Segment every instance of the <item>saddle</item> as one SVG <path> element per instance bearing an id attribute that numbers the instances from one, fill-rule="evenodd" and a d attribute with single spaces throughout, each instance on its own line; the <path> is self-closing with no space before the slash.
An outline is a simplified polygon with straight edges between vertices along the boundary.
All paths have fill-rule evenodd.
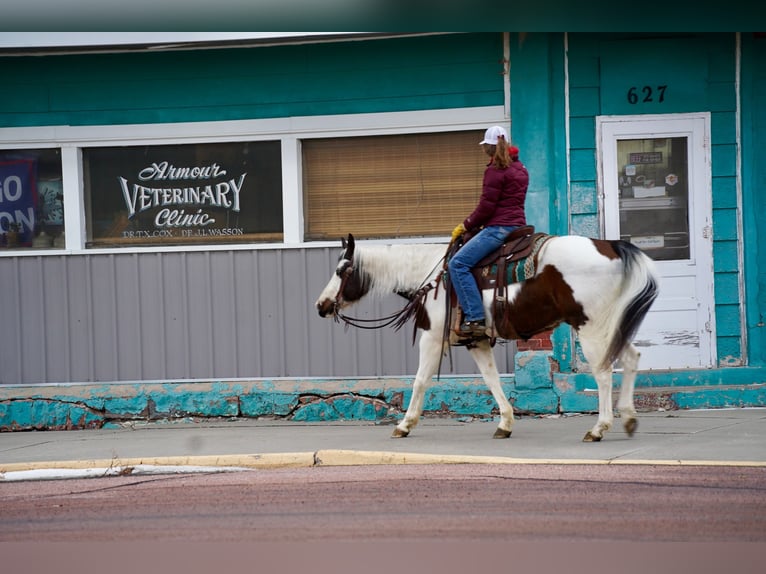
<path id="1" fill-rule="evenodd" d="M 545 233 L 535 232 L 535 227 L 530 225 L 518 228 L 509 235 L 502 246 L 479 261 L 472 271 L 474 277 L 480 290 L 494 289 L 492 309 L 496 331 L 505 334 L 504 338 L 519 338 L 509 323 L 509 318 L 502 316 L 507 286 L 512 283 L 526 280 L 535 274 L 538 251 L 551 236 Z M 451 307 L 457 307 L 457 299 L 454 289 L 450 288 Z M 457 308 L 454 329 L 459 325 L 462 309 Z"/>
<path id="2" fill-rule="evenodd" d="M 509 264 L 528 257 L 532 252 L 534 243 L 532 239 L 536 236 L 534 226 L 528 225 L 514 230 L 507 238 L 502 246 L 478 262 L 472 271 L 480 289 L 504 287 L 508 284 L 507 269 Z M 515 281 L 521 280 L 517 278 Z"/>

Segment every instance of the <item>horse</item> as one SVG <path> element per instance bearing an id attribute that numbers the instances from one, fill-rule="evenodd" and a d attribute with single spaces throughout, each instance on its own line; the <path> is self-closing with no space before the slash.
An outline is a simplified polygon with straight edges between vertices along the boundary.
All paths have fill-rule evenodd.
<path id="1" fill-rule="evenodd" d="M 658 293 L 658 277 L 653 261 L 635 245 L 622 240 L 603 240 L 574 235 L 548 236 L 535 255 L 536 265 L 532 275 L 522 281 L 509 284 L 504 298 L 493 311 L 494 289 L 482 289 L 488 331 L 492 336 L 466 342 L 447 324 L 453 305 L 444 286 L 446 249 L 444 244 L 357 244 L 351 233 L 347 239 L 341 239 L 342 250 L 334 272 L 315 303 L 319 316 L 358 325 L 343 314 L 343 310 L 369 295 L 398 294 L 410 300 L 407 318 L 414 315 L 416 330 L 420 332 L 418 368 L 414 379 L 412 397 L 403 418 L 394 429 L 392 438 L 406 438 L 421 418 L 425 392 L 450 345 L 464 345 L 471 354 L 499 409 L 500 421 L 492 438 L 507 438 L 511 436 L 514 420 L 513 407 L 503 392 L 493 353 L 494 338 L 505 333 L 497 331 L 500 316 L 510 317 L 516 330 L 505 337 L 526 339 L 565 323 L 574 329 L 598 387 L 598 419 L 582 440 L 597 443 L 613 425 L 612 386 L 612 365 L 618 358 L 623 368 L 622 386 L 617 405 L 627 434 L 632 437 L 638 425 L 633 397 L 640 354 L 631 341 Z"/>

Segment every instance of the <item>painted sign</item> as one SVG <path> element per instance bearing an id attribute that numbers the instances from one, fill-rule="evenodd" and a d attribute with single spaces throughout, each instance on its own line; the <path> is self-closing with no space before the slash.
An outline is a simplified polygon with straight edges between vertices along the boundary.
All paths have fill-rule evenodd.
<path id="1" fill-rule="evenodd" d="M 134 219 L 140 214 L 150 210 L 154 213 L 153 224 L 155 230 L 178 230 L 182 236 L 188 236 L 193 229 L 199 234 L 210 229 L 217 229 L 220 235 L 244 235 L 243 227 L 225 228 L 216 227 L 216 213 L 228 211 L 232 213 L 240 213 L 240 194 L 248 173 L 244 172 L 228 179 L 228 172 L 216 163 L 208 166 L 176 167 L 165 161 L 147 166 L 138 173 L 138 183 L 132 183 L 125 177 L 118 178 L 128 212 L 128 219 Z M 124 231 L 125 237 L 132 237 L 132 231 Z M 179 185 L 178 180 L 188 183 Z M 216 212 L 209 209 L 216 208 Z"/>
<path id="2" fill-rule="evenodd" d="M 89 215 L 89 234 L 92 245 L 159 244 L 212 241 L 252 241 L 281 238 L 282 228 L 281 173 L 280 142 L 245 142 L 236 143 L 116 148 L 101 148 L 85 150 L 87 211 Z"/>

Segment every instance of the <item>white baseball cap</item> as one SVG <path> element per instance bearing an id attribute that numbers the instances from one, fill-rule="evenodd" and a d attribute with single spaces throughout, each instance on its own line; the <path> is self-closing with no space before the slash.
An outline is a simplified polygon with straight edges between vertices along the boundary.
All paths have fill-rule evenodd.
<path id="1" fill-rule="evenodd" d="M 499 126 L 492 126 L 486 130 L 483 140 L 478 145 L 488 144 L 493 145 L 497 145 L 498 138 L 502 137 L 508 143 L 508 136 L 506 131 L 503 127 Z"/>

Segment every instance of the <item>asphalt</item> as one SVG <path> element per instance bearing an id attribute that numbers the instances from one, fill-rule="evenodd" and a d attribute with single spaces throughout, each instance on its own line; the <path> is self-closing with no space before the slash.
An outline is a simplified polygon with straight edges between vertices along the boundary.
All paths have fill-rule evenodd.
<path id="1" fill-rule="evenodd" d="M 766 408 L 662 411 L 639 413 L 639 428 L 631 438 L 622 429 L 620 418 L 600 443 L 583 443 L 582 438 L 595 422 L 595 415 L 517 417 L 511 439 L 492 439 L 497 422 L 453 419 L 423 419 L 406 439 L 390 438 L 394 425 L 362 421 L 309 423 L 271 420 L 144 423 L 109 429 L 66 431 L 33 431 L 0 433 L 0 482 L 146 473 L 219 472 L 246 469 L 358 465 L 494 463 L 521 464 L 617 464 L 766 466 Z"/>

